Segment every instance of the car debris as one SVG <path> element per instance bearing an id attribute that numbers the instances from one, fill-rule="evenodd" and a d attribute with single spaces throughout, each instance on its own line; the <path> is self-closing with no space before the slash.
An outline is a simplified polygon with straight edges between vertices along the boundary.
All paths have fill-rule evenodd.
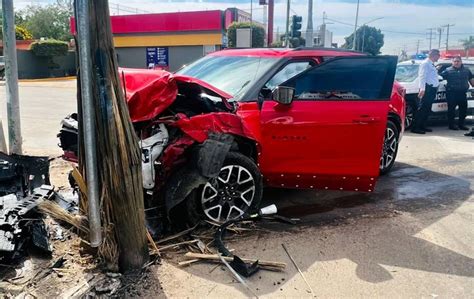
<path id="1" fill-rule="evenodd" d="M 313 290 L 307 280 L 304 274 L 300 269 L 284 244 L 281 244 L 284 250 L 295 267 L 303 279 L 306 285 L 307 285 L 312 296 L 313 297 L 315 297 L 315 294 Z"/>
<path id="2" fill-rule="evenodd" d="M 55 201 L 65 209 L 71 212 L 77 211 L 77 198 L 66 193 L 62 195 L 55 192 L 54 187 L 50 185 L 49 176 L 49 158 L 21 155 L 10 155 L 0 152 L 0 259 L 4 260 L 13 261 L 25 254 L 26 248 L 34 248 L 47 255 L 52 254 L 52 247 L 49 241 L 49 233 L 44 220 L 44 215 L 38 207 L 45 201 Z"/>
<path id="3" fill-rule="evenodd" d="M 11 258 L 15 258 L 22 250 L 27 241 L 31 241 L 31 245 L 47 253 L 51 253 L 51 247 L 48 240 L 46 228 L 41 215 L 34 209 L 44 200 L 48 200 L 53 196 L 54 192 L 53 187 L 44 185 L 34 190 L 33 194 L 23 198 L 18 198 L 16 194 L 10 194 L 0 198 L 0 252 L 11 255 Z"/>

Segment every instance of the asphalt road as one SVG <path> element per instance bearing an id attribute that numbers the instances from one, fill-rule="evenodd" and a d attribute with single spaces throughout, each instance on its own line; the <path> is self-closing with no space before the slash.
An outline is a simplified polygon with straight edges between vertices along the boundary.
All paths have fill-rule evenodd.
<path id="1" fill-rule="evenodd" d="M 229 243 L 240 256 L 281 261 L 289 264 L 285 273 L 261 271 L 246 281 L 260 297 L 311 297 L 308 288 L 280 244 L 285 245 L 303 272 L 317 297 L 344 298 L 381 297 L 474 298 L 474 198 L 472 185 L 474 181 L 474 140 L 456 132 L 446 130 L 444 125 L 435 125 L 433 133 L 422 135 L 405 134 L 399 149 L 397 163 L 390 174 L 381 178 L 373 194 L 340 192 L 306 191 L 271 189 L 264 191 L 264 202 L 276 204 L 284 215 L 301 218 L 301 223 L 294 226 L 282 224 L 262 224 L 262 229 Z M 56 83 L 22 83 L 20 89 L 24 146 L 27 153 L 59 155 L 56 136 L 60 120 L 75 109 L 75 84 L 73 80 Z M 246 297 L 250 294 L 239 284 L 235 282 L 228 271 L 203 263 L 184 268 L 178 267 L 173 259 L 163 261 L 161 266 L 154 268 L 153 283 L 162 292 L 160 297 L 203 297 L 226 298 Z M 4 120 L 4 87 L 0 87 L 0 116 Z M 143 295 L 154 296 L 146 290 Z"/>

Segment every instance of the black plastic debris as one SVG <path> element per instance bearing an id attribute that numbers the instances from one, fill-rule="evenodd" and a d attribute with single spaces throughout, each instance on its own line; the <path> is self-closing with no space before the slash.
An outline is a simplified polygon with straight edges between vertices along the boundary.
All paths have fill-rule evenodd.
<path id="1" fill-rule="evenodd" d="M 78 213 L 79 209 L 79 196 L 77 191 L 75 190 L 69 190 L 67 191 L 60 191 L 56 192 L 53 198 L 54 201 L 61 207 L 68 212 L 74 214 Z"/>
<path id="2" fill-rule="evenodd" d="M 0 255 L 7 255 L 14 258 L 20 254 L 25 244 L 30 244 L 34 247 L 46 253 L 51 253 L 51 247 L 48 240 L 48 234 L 43 220 L 43 216 L 35 209 L 42 201 L 50 199 L 54 193 L 53 186 L 44 185 L 33 190 L 33 193 L 23 198 L 19 197 L 15 194 L 11 194 L 0 197 Z"/>
<path id="3" fill-rule="evenodd" d="M 45 184 L 50 185 L 49 176 L 49 157 L 40 157 L 21 155 L 10 155 L 0 152 L 0 196 L 14 194 L 21 198 L 26 196 L 32 193 L 34 189 L 40 187 Z"/>

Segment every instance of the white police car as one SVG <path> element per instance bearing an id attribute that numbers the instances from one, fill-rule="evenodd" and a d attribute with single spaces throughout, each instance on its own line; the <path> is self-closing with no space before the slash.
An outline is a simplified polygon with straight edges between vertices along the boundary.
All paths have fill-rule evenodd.
<path id="1" fill-rule="evenodd" d="M 406 90 L 405 101 L 406 99 L 406 111 L 405 128 L 410 128 L 413 122 L 414 114 L 417 109 L 419 101 L 418 96 L 419 89 L 418 70 L 422 60 L 411 60 L 398 63 L 395 78 Z M 440 77 L 440 84 L 436 98 L 432 106 L 432 117 L 444 117 L 447 111 L 446 91 L 445 87 L 446 81 Z M 436 66 L 439 74 L 452 64 L 450 59 L 441 59 L 437 62 Z M 467 92 L 468 104 L 468 110 L 474 109 L 474 89 L 471 85 Z M 474 75 L 474 59 L 463 59 L 463 65 L 471 70 Z"/>

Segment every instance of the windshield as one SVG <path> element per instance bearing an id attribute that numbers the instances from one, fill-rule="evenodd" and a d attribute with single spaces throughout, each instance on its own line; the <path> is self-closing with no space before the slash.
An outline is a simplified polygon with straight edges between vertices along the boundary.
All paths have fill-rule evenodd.
<path id="1" fill-rule="evenodd" d="M 210 55 L 202 58 L 178 71 L 177 74 L 187 75 L 204 81 L 232 95 L 235 100 L 239 100 L 241 96 L 245 94 L 251 86 L 253 81 L 259 78 L 264 74 L 277 62 L 277 58 L 234 56 L 214 56 Z"/>
<path id="2" fill-rule="evenodd" d="M 396 70 L 395 79 L 399 82 L 411 82 L 415 80 L 417 78 L 418 74 L 418 70 L 419 66 L 414 64 L 410 65 L 398 65 Z"/>

